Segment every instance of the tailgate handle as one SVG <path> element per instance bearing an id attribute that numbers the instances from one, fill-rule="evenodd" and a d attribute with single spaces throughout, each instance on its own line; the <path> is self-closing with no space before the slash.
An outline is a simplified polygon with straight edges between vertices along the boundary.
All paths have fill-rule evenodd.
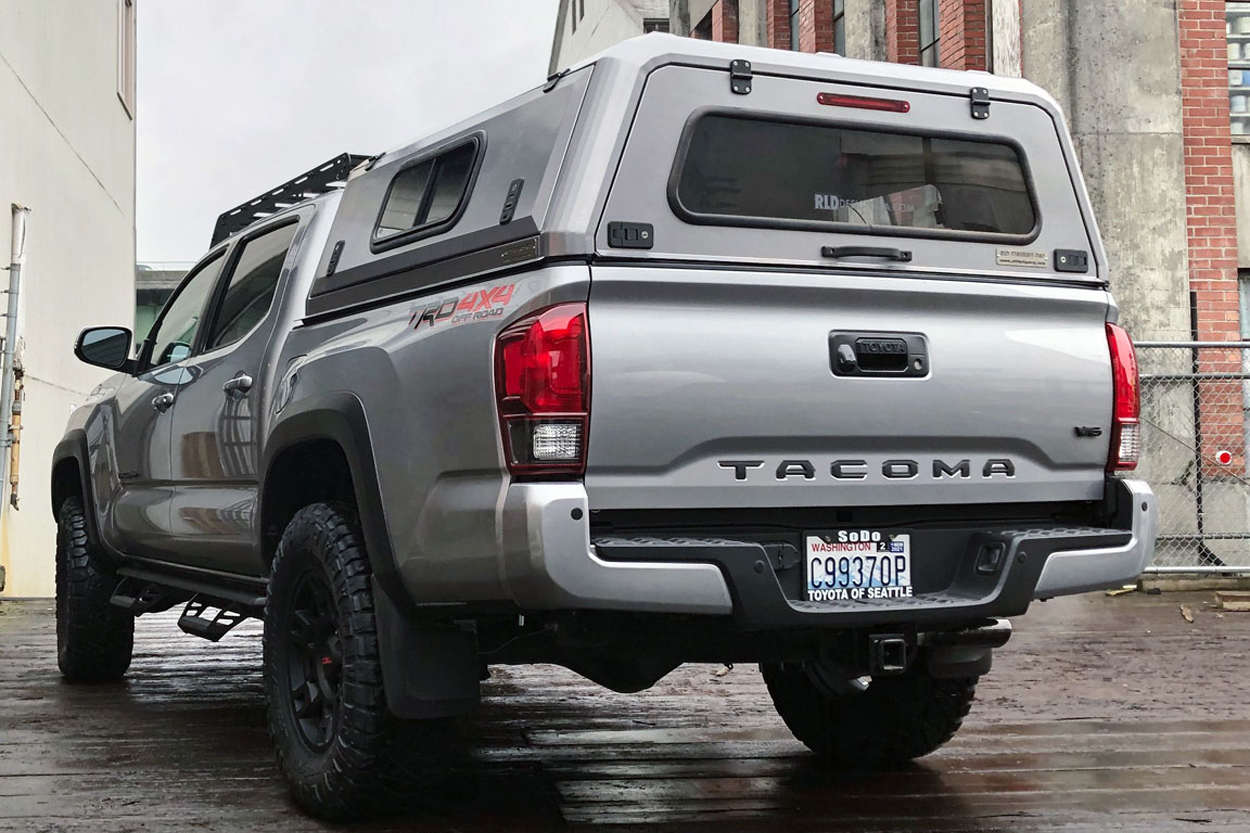
<path id="1" fill-rule="evenodd" d="M 922 334 L 906 333 L 832 332 L 829 339 L 832 372 L 838 376 L 863 376 L 922 377 L 927 375 L 929 370 L 926 339 Z"/>
<path id="2" fill-rule="evenodd" d="M 858 246 L 824 246 L 821 250 L 822 256 L 828 258 L 863 257 L 879 258 L 901 262 L 912 262 L 912 251 L 888 247 Z"/>

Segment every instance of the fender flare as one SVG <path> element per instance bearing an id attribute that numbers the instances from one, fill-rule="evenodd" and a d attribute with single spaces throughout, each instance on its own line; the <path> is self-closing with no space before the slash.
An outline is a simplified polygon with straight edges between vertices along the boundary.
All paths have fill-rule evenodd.
<path id="1" fill-rule="evenodd" d="M 383 506 L 368 423 L 363 404 L 353 393 L 337 391 L 307 397 L 292 403 L 285 409 L 266 437 L 260 468 L 261 475 L 257 509 L 262 524 L 265 517 L 266 495 L 274 461 L 286 450 L 308 441 L 330 440 L 341 448 L 347 460 L 352 479 L 361 529 L 375 579 L 395 604 L 402 609 L 412 606 L 402 588 Z"/>
<path id="2" fill-rule="evenodd" d="M 57 467 L 69 460 L 75 461 L 79 476 L 79 485 L 84 504 L 89 542 L 94 546 L 98 546 L 101 542 L 94 498 L 89 476 L 90 468 L 87 436 L 83 429 L 73 429 L 67 433 L 54 449 L 50 471 L 55 472 Z M 49 494 L 51 509 L 55 519 L 59 509 L 58 494 L 54 477 Z"/>
<path id="3" fill-rule="evenodd" d="M 465 714 L 478 703 L 480 667 L 474 634 L 450 625 L 423 621 L 402 583 L 387 524 L 364 404 L 352 393 L 341 391 L 311 396 L 287 406 L 266 438 L 260 469 L 261 476 L 257 507 L 262 530 L 265 517 L 265 498 L 273 464 L 282 452 L 306 441 L 334 441 L 346 455 L 354 487 L 360 524 L 372 571 L 383 681 L 389 710 L 401 718 L 423 718 Z"/>

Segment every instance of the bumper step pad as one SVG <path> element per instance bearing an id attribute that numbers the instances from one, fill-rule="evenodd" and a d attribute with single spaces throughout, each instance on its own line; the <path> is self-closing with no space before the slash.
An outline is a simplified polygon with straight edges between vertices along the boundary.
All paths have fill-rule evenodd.
<path id="1" fill-rule="evenodd" d="M 1122 545 L 1132 536 L 1129 531 L 1100 528 L 1047 527 L 1019 529 L 913 530 L 914 560 L 925 558 L 926 535 L 934 535 L 926 579 L 917 577 L 914 597 L 833 601 L 809 601 L 804 598 L 802 560 L 794 564 L 795 541 L 753 541 L 713 537 L 671 536 L 596 536 L 591 542 L 603 560 L 629 562 L 650 561 L 716 564 L 721 569 L 733 594 L 735 620 L 747 631 L 807 626 L 824 627 L 857 627 L 895 622 L 948 622 L 955 619 L 1020 615 L 1028 608 L 1041 571 L 1052 552 L 1099 549 Z M 1005 555 L 1001 569 L 992 575 L 978 574 L 975 565 L 978 551 L 987 542 L 1001 542 Z"/>

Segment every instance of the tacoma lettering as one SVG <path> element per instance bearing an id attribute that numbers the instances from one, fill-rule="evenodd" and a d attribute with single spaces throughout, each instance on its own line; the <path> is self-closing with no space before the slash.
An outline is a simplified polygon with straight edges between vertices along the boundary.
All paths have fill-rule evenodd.
<path id="1" fill-rule="evenodd" d="M 973 464 L 969 458 L 953 462 L 934 459 L 928 463 L 932 480 L 973 479 Z M 866 480 L 872 471 L 868 461 L 860 459 L 835 460 L 828 465 L 831 479 L 843 481 Z M 888 480 L 909 480 L 919 477 L 922 466 L 920 461 L 908 459 L 889 459 L 880 464 L 879 472 L 881 477 Z M 798 478 L 806 480 L 816 480 L 816 466 L 812 461 L 804 459 L 785 459 L 775 469 L 775 480 L 782 481 Z M 1012 478 L 1016 476 L 1016 465 L 1009 458 L 989 458 L 980 466 L 980 479 L 989 479 L 999 477 Z M 765 460 L 722 460 L 717 462 L 718 467 L 734 472 L 734 481 L 747 481 L 751 470 L 764 468 Z"/>

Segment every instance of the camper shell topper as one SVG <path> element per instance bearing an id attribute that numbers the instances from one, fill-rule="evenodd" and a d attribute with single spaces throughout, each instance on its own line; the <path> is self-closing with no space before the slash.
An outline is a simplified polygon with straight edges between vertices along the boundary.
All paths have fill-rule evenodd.
<path id="1" fill-rule="evenodd" d="M 1060 114 L 1052 99 L 1026 80 L 986 76 L 970 86 L 968 74 L 866 62 L 834 56 L 785 53 L 785 63 L 752 60 L 748 93 L 732 90 L 730 66 L 742 49 L 655 34 L 633 41 L 554 77 L 547 84 L 430 138 L 382 156 L 350 181 L 310 298 L 309 312 L 320 314 L 461 280 L 470 275 L 560 258 L 631 258 L 746 262 L 825 269 L 861 265 L 865 256 L 894 271 L 1105 283 L 1105 260 Z M 863 254 L 882 240 L 885 255 Z"/>

